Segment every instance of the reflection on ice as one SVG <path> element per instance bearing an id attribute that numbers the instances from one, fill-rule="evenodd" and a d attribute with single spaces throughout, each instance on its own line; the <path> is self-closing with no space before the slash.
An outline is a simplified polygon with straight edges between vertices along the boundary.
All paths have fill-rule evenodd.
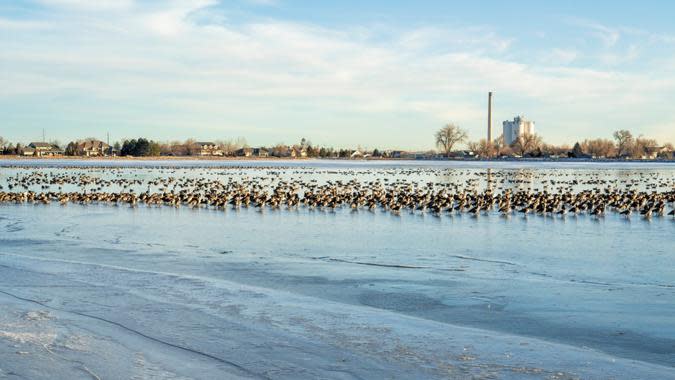
<path id="1" fill-rule="evenodd" d="M 512 215 L 509 220 L 492 213 L 475 218 L 465 214 L 438 217 L 428 214 L 308 209 L 261 211 L 252 208 L 232 210 L 108 206 L 5 204 L 0 209 L 0 358 L 0 377 L 51 378 L 475 378 L 674 378 L 675 356 L 673 237 L 674 222 L 667 217 L 630 221 L 612 213 L 601 219 L 585 215 L 564 218 Z M 673 168 L 647 168 L 657 180 L 649 183 L 673 186 Z M 467 181 L 474 174 L 467 172 L 460 176 L 422 174 L 420 181 Z M 126 168 L 119 175 L 149 181 L 161 174 Z M 336 180 L 335 174 L 283 172 L 287 175 L 322 181 Z M 228 176 L 247 176 L 251 172 L 213 171 L 200 173 L 227 181 Z M 0 181 L 26 173 L 25 169 L 2 169 Z M 494 188 L 508 185 L 496 169 L 490 174 Z M 529 177 L 542 186 L 545 175 L 536 170 Z M 607 182 L 621 178 L 608 173 Z M 341 173 L 345 180 L 355 174 Z"/>

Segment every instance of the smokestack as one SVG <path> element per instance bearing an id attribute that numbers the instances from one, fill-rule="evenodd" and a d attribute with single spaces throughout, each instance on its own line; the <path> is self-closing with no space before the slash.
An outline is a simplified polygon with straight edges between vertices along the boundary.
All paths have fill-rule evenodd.
<path id="1" fill-rule="evenodd" d="M 487 142 L 490 143 L 492 142 L 492 92 L 489 92 L 488 97 L 488 111 L 487 132 Z"/>

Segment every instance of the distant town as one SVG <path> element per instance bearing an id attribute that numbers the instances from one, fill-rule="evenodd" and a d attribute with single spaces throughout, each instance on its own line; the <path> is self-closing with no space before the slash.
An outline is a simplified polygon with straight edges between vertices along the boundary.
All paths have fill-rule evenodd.
<path id="1" fill-rule="evenodd" d="M 57 141 L 35 141 L 24 144 L 10 142 L 0 136 L 0 152 L 6 156 L 35 157 L 188 157 L 215 158 L 280 158 L 291 159 L 314 158 L 337 159 L 504 159 L 537 158 L 560 159 L 564 158 L 599 159 L 672 160 L 674 152 L 672 143 L 659 144 L 656 140 L 633 135 L 629 130 L 616 131 L 611 138 L 587 139 L 578 142 L 572 146 L 547 144 L 534 130 L 534 123 L 518 115 L 511 121 L 503 122 L 503 133 L 489 143 L 487 139 L 468 141 L 466 131 L 451 123 L 439 129 L 434 136 L 437 150 L 419 151 L 354 148 L 336 148 L 313 145 L 310 141 L 304 138 L 292 145 L 279 144 L 272 146 L 249 146 L 245 139 L 204 141 L 189 139 L 184 141 L 160 142 L 144 138 L 128 139 L 112 143 L 89 137 L 62 145 Z"/>
<path id="2" fill-rule="evenodd" d="M 475 141 L 468 141 L 468 132 L 456 124 L 448 123 L 434 133 L 434 144 L 438 150 L 416 151 L 358 148 L 339 148 L 314 145 L 304 137 L 296 144 L 252 147 L 242 137 L 230 140 L 198 141 L 191 138 L 183 141 L 159 142 L 145 138 L 125 139 L 111 144 L 108 138 L 104 141 L 91 137 L 69 142 L 64 147 L 58 140 L 46 141 L 44 130 L 42 141 L 35 141 L 27 144 L 11 143 L 0 136 L 0 150 L 2 154 L 24 157 L 192 157 L 211 158 L 279 158 L 292 159 L 313 158 L 336 159 L 485 159 L 519 159 L 528 158 L 557 159 L 670 160 L 674 159 L 674 146 L 669 142 L 660 144 L 654 139 L 638 136 L 627 130 L 617 130 L 608 138 L 587 139 L 576 142 L 573 146 L 547 144 L 535 130 L 535 123 L 521 115 L 502 122 L 502 133 L 494 139 L 492 132 L 493 92 L 488 92 L 486 138 Z"/>

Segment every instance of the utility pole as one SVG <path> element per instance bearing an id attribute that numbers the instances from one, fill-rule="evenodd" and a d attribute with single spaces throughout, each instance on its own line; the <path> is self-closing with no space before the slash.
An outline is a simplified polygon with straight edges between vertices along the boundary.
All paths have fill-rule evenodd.
<path id="1" fill-rule="evenodd" d="M 42 142 L 46 142 L 45 131 L 45 130 L 43 127 L 42 134 Z"/>

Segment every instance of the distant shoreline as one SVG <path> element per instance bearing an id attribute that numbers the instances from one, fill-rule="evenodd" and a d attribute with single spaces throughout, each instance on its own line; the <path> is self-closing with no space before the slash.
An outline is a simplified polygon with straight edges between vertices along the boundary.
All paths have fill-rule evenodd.
<path id="1" fill-rule="evenodd" d="M 99 156 L 46 156 L 42 157 L 26 156 L 0 156 L 0 160 L 4 159 L 21 160 L 75 160 L 98 161 L 160 161 L 164 160 L 187 161 L 230 161 L 271 160 L 311 160 L 316 158 L 271 157 L 250 157 L 230 156 L 226 157 L 222 156 L 137 156 L 107 156 L 103 157 Z"/>
<path id="2" fill-rule="evenodd" d="M 8 156 L 0 156 L 0 161 L 5 160 L 32 161 L 54 161 L 58 160 L 75 161 L 169 161 L 352 161 L 356 162 L 373 161 L 396 161 L 443 162 L 447 161 L 466 162 L 579 162 L 608 163 L 638 163 L 642 162 L 647 163 L 675 163 L 675 159 L 617 159 L 605 158 L 601 159 L 583 158 L 495 158 L 491 159 L 483 158 L 432 158 L 426 159 L 377 157 L 361 158 L 363 159 L 340 158 L 302 157 L 277 157 L 271 156 L 267 157 L 213 156 L 144 156 L 140 157 L 130 156 L 109 156 L 101 157 L 73 156 L 48 156 L 42 157 L 20 156 Z"/>

